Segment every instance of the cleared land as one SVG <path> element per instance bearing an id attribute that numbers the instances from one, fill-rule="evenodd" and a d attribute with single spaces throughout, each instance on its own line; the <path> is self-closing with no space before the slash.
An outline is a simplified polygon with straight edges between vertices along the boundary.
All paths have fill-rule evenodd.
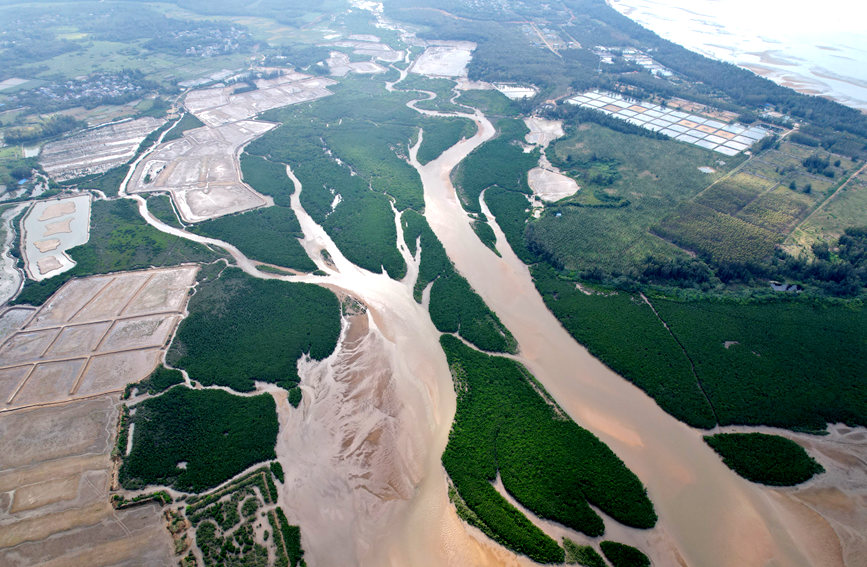
<path id="1" fill-rule="evenodd" d="M 473 51 L 476 47 L 475 43 L 462 41 L 455 41 L 451 42 L 439 42 L 427 48 L 423 54 L 417 59 L 410 69 L 411 72 L 428 76 L 463 77 L 467 76 L 467 66 L 471 60 Z"/>
<path id="2" fill-rule="evenodd" d="M 0 412 L 30 406 L 54 403 L 119 391 L 128 383 L 139 381 L 152 371 L 180 318 L 197 271 L 195 265 L 175 268 L 122 273 L 72 280 L 62 288 L 20 328 L 0 344 Z"/>
<path id="3" fill-rule="evenodd" d="M 42 149 L 39 160 L 44 169 L 52 178 L 61 181 L 94 174 L 103 173 L 126 162 L 135 155 L 137 149 L 146 136 L 163 124 L 163 120 L 147 117 L 104 126 L 87 131 L 68 138 L 45 144 Z"/>
<path id="4" fill-rule="evenodd" d="M 109 502 L 111 460 L 114 432 L 112 425 L 117 421 L 117 397 L 111 396 L 53 407 L 24 410 L 0 414 L 0 527 L 0 564 L 12 567 L 23 567 L 39 564 L 62 565 L 167 565 L 174 563 L 171 539 L 163 524 L 159 510 L 153 503 L 123 510 L 114 510 Z"/>
<path id="5" fill-rule="evenodd" d="M 294 72 L 290 72 L 274 79 L 262 79 L 255 81 L 257 89 L 237 94 L 233 94 L 236 87 L 232 86 L 198 90 L 188 94 L 185 100 L 186 108 L 208 126 L 217 126 L 251 118 L 266 110 L 314 100 L 332 94 L 326 87 L 336 84 L 332 79 L 315 77 Z"/>
<path id="6" fill-rule="evenodd" d="M 183 220 L 192 223 L 269 205 L 273 203 L 242 182 L 238 155 L 244 145 L 273 128 L 274 124 L 249 119 L 267 110 L 317 99 L 332 94 L 326 87 L 336 83 L 332 80 L 292 72 L 273 79 L 255 81 L 256 89 L 233 95 L 236 87 L 225 87 L 197 90 L 186 95 L 185 106 L 206 126 L 185 132 L 182 138 L 163 143 L 139 165 L 130 181 L 129 188 L 130 192 L 169 192 Z"/>
<path id="7" fill-rule="evenodd" d="M 160 146 L 139 165 L 131 179 L 129 190 L 136 193 L 157 191 L 170 193 L 184 221 L 191 223 L 269 205 L 270 201 L 250 188 L 241 181 L 238 153 L 244 145 L 275 126 L 271 123 L 242 120 L 237 122 L 216 127 L 203 127 L 186 132 L 181 139 L 171 141 Z"/>
<path id="8" fill-rule="evenodd" d="M 377 63 L 371 62 L 351 62 L 349 56 L 343 52 L 333 51 L 326 61 L 332 76 L 342 77 L 351 72 L 359 74 L 365 74 L 384 73 L 386 69 Z"/>
<path id="9" fill-rule="evenodd" d="M 64 199 L 36 202 L 23 220 L 22 247 L 26 272 L 31 279 L 38 281 L 60 274 L 72 268 L 75 264 L 65 252 L 69 249 L 86 243 L 89 238 L 90 216 L 90 195 L 85 195 Z"/>

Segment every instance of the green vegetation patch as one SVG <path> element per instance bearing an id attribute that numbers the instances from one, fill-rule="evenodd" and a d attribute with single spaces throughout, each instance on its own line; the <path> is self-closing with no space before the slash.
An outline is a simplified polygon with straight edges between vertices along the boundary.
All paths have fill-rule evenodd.
<path id="1" fill-rule="evenodd" d="M 137 406 L 133 420 L 135 431 L 132 451 L 120 468 L 120 481 L 125 488 L 134 489 L 151 484 L 170 485 L 180 490 L 198 492 L 215 486 L 229 479 L 257 462 L 273 459 L 278 425 L 274 398 L 267 394 L 250 397 L 235 396 L 220 390 L 194 390 L 178 385 L 161 396 L 146 400 Z"/>
<path id="2" fill-rule="evenodd" d="M 577 564 L 583 567 L 606 567 L 604 560 L 592 546 L 584 545 L 580 545 L 565 537 L 562 542 L 566 552 L 566 564 Z"/>
<path id="3" fill-rule="evenodd" d="M 417 158 L 420 164 L 424 165 L 437 158 L 446 150 L 464 138 L 470 138 L 475 132 L 475 126 L 473 122 L 465 118 L 451 117 L 425 121 L 422 142 L 418 150 Z"/>
<path id="4" fill-rule="evenodd" d="M 783 298 L 746 302 L 717 299 L 677 300 L 654 297 L 650 299 L 659 316 L 637 295 L 623 291 L 615 292 L 584 285 L 585 293 L 577 288 L 576 282 L 558 277 L 552 269 L 541 265 L 531 268 L 536 286 L 549 308 L 569 332 L 593 354 L 617 372 L 650 394 L 664 410 L 692 426 L 706 428 L 733 424 L 768 425 L 787 428 L 822 430 L 827 423 L 843 422 L 853 426 L 867 424 L 867 385 L 861 378 L 867 371 L 867 311 L 863 306 L 831 301 Z"/>
<path id="5" fill-rule="evenodd" d="M 594 436 L 571 421 L 524 368 L 514 361 L 477 352 L 453 337 L 445 335 L 440 339 L 449 362 L 458 396 L 456 416 L 443 458 L 443 463 L 458 492 L 467 505 L 504 545 L 541 563 L 559 563 L 564 561 L 564 551 L 501 496 L 492 484 L 499 474 L 507 491 L 536 515 L 594 536 L 601 535 L 604 529 L 603 521 L 587 504 L 593 504 L 618 521 L 632 527 L 649 528 L 656 523 L 656 515 L 640 481 L 611 450 Z"/>
<path id="6" fill-rule="evenodd" d="M 784 298 L 762 302 L 743 303 L 720 300 L 679 301 L 654 299 L 652 303 L 688 353 L 721 425 L 746 424 L 821 430 L 829 423 L 843 422 L 852 425 L 867 425 L 867 352 L 867 309 L 860 305 L 810 299 L 792 300 Z"/>
<path id="7" fill-rule="evenodd" d="M 200 283 L 188 306 L 190 314 L 180 325 L 167 357 L 168 364 L 187 370 L 191 378 L 207 385 L 224 385 L 239 391 L 254 390 L 254 381 L 272 382 L 289 389 L 298 383 L 297 359 L 305 353 L 316 359 L 327 357 L 335 349 L 340 329 L 340 310 L 338 300 L 332 292 L 314 285 L 253 278 L 234 268 L 227 268 L 218 279 Z"/>
<path id="8" fill-rule="evenodd" d="M 67 281 L 72 278 L 114 272 L 148 268 L 154 266 L 170 266 L 190 262 L 211 262 L 220 256 L 203 245 L 161 232 L 147 224 L 139 215 L 136 203 L 130 200 L 100 201 L 92 202 L 90 237 L 86 244 L 72 248 L 67 252 L 77 264 L 69 271 L 40 282 L 27 281 L 21 293 L 13 302 L 40 305 Z"/>
<path id="9" fill-rule="evenodd" d="M 707 444 L 722 457 L 725 464 L 741 476 L 753 482 L 775 486 L 791 486 L 807 481 L 815 475 L 824 472 L 824 468 L 819 464 L 797 443 L 784 437 L 759 433 L 728 433 L 703 437 Z"/>
<path id="10" fill-rule="evenodd" d="M 456 102 L 479 109 L 487 115 L 492 116 L 515 117 L 521 114 L 520 107 L 513 101 L 497 90 L 466 90 L 461 92 L 460 96 Z"/>
<path id="11" fill-rule="evenodd" d="M 301 245 L 298 239 L 304 236 L 294 211 L 285 207 L 275 206 L 205 221 L 190 228 L 195 233 L 228 242 L 234 245 L 245 255 L 259 261 L 303 271 L 314 271 L 316 267 Z"/>
<path id="12" fill-rule="evenodd" d="M 536 254 L 528 249 L 526 236 L 527 224 L 530 218 L 529 202 L 525 194 L 514 191 L 508 191 L 496 186 L 486 190 L 484 199 L 511 248 L 520 259 L 526 263 L 532 263 L 536 261 Z"/>
<path id="13" fill-rule="evenodd" d="M 628 293 L 586 288 L 587 294 L 577 288 L 576 282 L 559 278 L 552 269 L 539 264 L 531 269 L 536 286 L 547 306 L 573 336 L 601 361 L 651 395 L 664 410 L 694 427 L 710 428 L 716 425 L 716 418 L 691 369 L 690 360 L 648 305 L 638 297 Z"/>
<path id="14" fill-rule="evenodd" d="M 633 547 L 613 541 L 604 541 L 599 545 L 603 553 L 613 567 L 650 567 L 651 563 L 648 557 L 639 550 Z"/>
<path id="15" fill-rule="evenodd" d="M 505 189 L 530 194 L 531 190 L 527 182 L 527 172 L 538 165 L 539 154 L 538 149 L 525 154 L 520 144 L 528 130 L 522 121 L 515 119 L 502 119 L 497 123 L 498 135 L 475 150 L 456 168 L 452 175 L 463 206 L 467 211 L 480 213 L 479 197 L 484 190 L 495 185 Z"/>
<path id="16" fill-rule="evenodd" d="M 191 113 L 185 113 L 181 119 L 169 130 L 163 138 L 163 143 L 181 138 L 186 131 L 201 127 L 205 125 L 204 123 Z"/>
<path id="17" fill-rule="evenodd" d="M 417 253 L 417 242 L 421 248 L 419 273 L 414 290 L 416 301 L 421 301 L 423 290 L 432 282 L 429 310 L 433 322 L 440 332 L 456 333 L 483 350 L 494 352 L 515 352 L 517 344 L 513 336 L 470 285 L 468 281 L 455 270 L 442 245 L 433 232 L 422 215 L 410 210 L 402 214 L 405 242 L 413 254 Z"/>
<path id="18" fill-rule="evenodd" d="M 160 193 L 156 194 L 152 194 L 147 197 L 147 202 L 148 210 L 154 217 L 170 226 L 177 228 L 183 228 L 183 226 L 178 218 L 169 195 Z"/>
<path id="19" fill-rule="evenodd" d="M 674 212 L 652 228 L 654 233 L 682 247 L 705 255 L 715 263 L 735 262 L 739 263 L 756 262 L 770 257 L 781 237 L 765 229 L 694 202 L 682 202 Z"/>
<path id="20" fill-rule="evenodd" d="M 135 384 L 128 384 L 125 389 L 123 397 L 125 399 L 130 397 L 133 387 L 137 389 L 139 394 L 144 393 L 155 395 L 160 393 L 175 385 L 180 384 L 184 382 L 183 374 L 178 370 L 174 369 L 170 369 L 160 365 L 145 379 Z"/>

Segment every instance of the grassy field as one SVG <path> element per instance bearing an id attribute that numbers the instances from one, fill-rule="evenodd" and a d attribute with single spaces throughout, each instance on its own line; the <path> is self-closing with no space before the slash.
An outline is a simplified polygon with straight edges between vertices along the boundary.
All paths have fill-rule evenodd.
<path id="1" fill-rule="evenodd" d="M 319 360 L 329 355 L 335 348 L 340 330 L 340 311 L 337 298 L 329 291 L 314 285 L 255 279 L 234 268 L 227 268 L 217 279 L 200 282 L 188 306 L 190 314 L 180 325 L 166 359 L 170 365 L 187 370 L 191 378 L 205 385 L 224 385 L 239 391 L 252 391 L 255 381 L 273 382 L 289 390 L 298 383 L 297 360 L 303 353 Z"/>
<path id="2" fill-rule="evenodd" d="M 120 468 L 120 481 L 125 488 L 134 489 L 153 484 L 165 484 L 184 491 L 200 492 L 224 482 L 255 463 L 274 458 L 274 450 L 278 428 L 276 405 L 272 396 L 267 394 L 251 397 L 235 396 L 219 390 L 192 390 L 180 385 L 160 396 L 146 400 L 137 406 L 133 422 L 135 426 L 133 447 Z M 177 466 L 182 462 L 187 464 L 182 467 Z"/>
<path id="3" fill-rule="evenodd" d="M 514 361 L 477 352 L 448 334 L 440 339 L 449 362 L 458 395 L 457 411 L 442 462 L 461 498 L 502 544 L 541 563 L 562 563 L 565 551 L 504 499 L 491 484 L 499 475 L 508 493 L 537 515 L 594 536 L 604 533 L 604 523 L 589 505 L 595 506 L 619 522 L 635 527 L 650 528 L 656 523 L 656 514 L 638 478 L 597 438 L 565 417 L 527 370 Z"/>
<path id="4" fill-rule="evenodd" d="M 783 437 L 758 433 L 735 434 L 735 433 L 705 436 L 705 441 L 722 457 L 725 464 L 741 476 L 754 482 L 775 486 L 792 486 L 807 481 L 815 475 L 824 472 L 824 468 L 811 458 L 803 448 L 795 442 Z"/>
<path id="5" fill-rule="evenodd" d="M 555 142 L 549 149 L 548 154 L 553 163 L 577 179 L 582 190 L 562 206 L 551 208 L 534 224 L 532 245 L 554 262 L 570 270 L 598 269 L 608 273 L 624 273 L 634 269 L 649 255 L 662 258 L 685 257 L 683 252 L 650 233 L 650 229 L 673 210 L 679 201 L 691 198 L 737 163 L 737 158 L 721 168 L 714 153 L 703 149 L 675 142 L 622 133 L 595 124 L 567 125 L 567 137 Z M 713 174 L 702 173 L 698 167 L 712 167 L 718 171 Z M 583 206 L 592 197 L 591 206 Z"/>
<path id="6" fill-rule="evenodd" d="M 867 174 L 862 172 L 819 210 L 809 218 L 790 235 L 786 242 L 787 248 L 794 252 L 809 251 L 812 243 L 817 242 L 832 242 L 841 236 L 846 228 L 865 225 L 865 211 L 867 211 Z"/>
<path id="7" fill-rule="evenodd" d="M 714 263 L 733 262 L 741 263 L 756 262 L 766 259 L 773 253 L 776 244 L 782 241 L 782 237 L 775 233 L 735 217 L 721 213 L 692 201 L 688 201 L 680 204 L 675 210 L 652 229 L 655 234 L 672 242 L 685 249 L 696 252 Z"/>

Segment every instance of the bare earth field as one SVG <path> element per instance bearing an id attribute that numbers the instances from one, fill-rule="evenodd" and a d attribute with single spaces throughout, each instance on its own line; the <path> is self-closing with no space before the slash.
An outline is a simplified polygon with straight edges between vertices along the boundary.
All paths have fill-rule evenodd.
<path id="1" fill-rule="evenodd" d="M 374 35 L 352 35 L 346 40 L 340 40 L 329 44 L 337 47 L 352 48 L 355 55 L 366 55 L 381 61 L 392 63 L 402 60 L 405 54 L 404 51 L 400 51 L 394 50 L 389 46 L 381 42 L 380 38 Z"/>
<path id="2" fill-rule="evenodd" d="M 43 146 L 39 160 L 46 172 L 53 178 L 61 181 L 92 174 L 102 173 L 127 161 L 134 156 L 136 149 L 148 134 L 162 125 L 164 121 L 149 117 L 98 127 L 71 137 L 48 143 Z"/>
<path id="3" fill-rule="evenodd" d="M 118 414 L 119 391 L 129 382 L 141 380 L 153 370 L 184 309 L 198 266 L 185 266 L 75 279 L 66 284 L 39 309 L 12 308 L 2 314 L 0 325 L 14 328 L 0 344 L 0 566 L 17 566 L 170 565 L 175 563 L 172 539 L 164 525 L 160 508 L 153 503 L 117 511 L 109 504 L 113 470 L 111 457 Z"/>
<path id="4" fill-rule="evenodd" d="M 409 70 L 415 73 L 429 76 L 464 77 L 468 74 L 466 68 L 472 57 L 472 53 L 477 45 L 471 42 L 455 41 L 448 42 L 437 42 L 429 47 L 425 51 L 415 62 Z"/>
<path id="5" fill-rule="evenodd" d="M 535 195 L 544 201 L 554 202 L 574 194 L 580 189 L 576 181 L 562 173 L 548 161 L 544 151 L 551 142 L 565 135 L 561 121 L 549 120 L 534 116 L 523 119 L 530 131 L 524 136 L 527 143 L 541 148 L 542 152 L 539 161 L 539 167 L 530 170 L 528 176 L 528 183 Z"/>
<path id="6" fill-rule="evenodd" d="M 350 62 L 350 58 L 346 53 L 335 51 L 330 53 L 329 57 L 326 61 L 332 76 L 342 77 L 351 72 L 359 74 L 373 74 L 385 72 L 385 68 L 378 64 L 373 62 Z"/>
<path id="7" fill-rule="evenodd" d="M 111 452 L 117 415 L 118 396 L 108 396 L 59 406 L 0 413 L 0 564 L 11 567 L 39 565 L 53 566 L 134 565 L 171 565 L 174 559 L 171 537 L 163 525 L 159 508 L 152 504 L 116 511 L 109 504 L 109 490 L 111 483 Z"/>
<path id="8" fill-rule="evenodd" d="M 65 285 L 46 303 L 0 343 L 0 414 L 25 407 L 51 404 L 119 392 L 129 383 L 143 379 L 157 364 L 167 343 L 182 315 L 188 292 L 197 272 L 196 265 L 123 273 L 72 280 Z"/>
<path id="9" fill-rule="evenodd" d="M 242 182 L 238 157 L 242 147 L 251 140 L 273 128 L 276 124 L 249 120 L 235 122 L 214 127 L 202 127 L 186 132 L 183 137 L 161 145 L 141 162 L 131 178 L 128 190 L 133 193 L 158 191 L 170 193 L 183 219 L 187 222 L 197 222 L 224 215 L 269 205 L 271 201 L 253 190 Z"/>
<path id="10" fill-rule="evenodd" d="M 24 219 L 21 248 L 25 262 L 25 268 L 30 278 L 39 281 L 59 274 L 72 268 L 76 264 L 65 254 L 66 250 L 85 243 L 89 240 L 90 212 L 91 201 L 89 194 L 70 198 L 41 201 L 34 204 Z"/>
<path id="11" fill-rule="evenodd" d="M 244 145 L 271 129 L 275 124 L 249 119 L 267 110 L 317 99 L 332 94 L 326 87 L 336 83 L 332 79 L 312 77 L 294 71 L 273 79 L 255 81 L 258 89 L 233 95 L 235 87 L 222 87 L 192 91 L 186 97 L 185 104 L 189 111 L 204 122 L 206 126 L 186 132 L 182 138 L 162 144 L 140 162 L 128 184 L 128 192 L 135 193 L 159 191 L 170 193 L 184 221 L 192 223 L 273 204 L 271 200 L 261 195 L 241 181 L 239 154 Z"/>
<path id="12" fill-rule="evenodd" d="M 235 86 L 197 90 L 188 94 L 185 100 L 186 108 L 209 126 L 217 126 L 228 123 L 251 118 L 266 110 L 314 100 L 331 94 L 327 87 L 336 83 L 332 80 L 327 78 L 314 77 L 295 72 L 290 72 L 274 79 L 256 80 L 257 90 L 232 95 Z"/>

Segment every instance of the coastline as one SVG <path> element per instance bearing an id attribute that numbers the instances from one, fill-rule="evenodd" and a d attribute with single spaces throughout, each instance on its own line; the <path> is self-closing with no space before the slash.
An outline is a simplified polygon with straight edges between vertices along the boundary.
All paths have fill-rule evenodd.
<path id="1" fill-rule="evenodd" d="M 792 36 L 804 22 L 797 20 L 797 12 L 789 22 L 781 18 L 775 25 L 750 28 L 755 23 L 746 18 L 734 18 L 738 8 L 745 9 L 744 2 L 727 5 L 731 12 L 709 11 L 710 3 L 689 4 L 662 6 L 659 0 L 606 0 L 607 4 L 613 9 L 663 38 L 710 58 L 734 64 L 803 94 L 821 96 L 867 113 L 867 77 L 857 64 L 867 53 L 867 44 L 846 30 L 838 34 L 823 27 L 828 22 L 820 22 L 801 40 L 794 42 Z M 756 9 L 773 12 L 773 3 Z M 757 13 L 754 19 L 761 20 L 764 13 Z"/>

